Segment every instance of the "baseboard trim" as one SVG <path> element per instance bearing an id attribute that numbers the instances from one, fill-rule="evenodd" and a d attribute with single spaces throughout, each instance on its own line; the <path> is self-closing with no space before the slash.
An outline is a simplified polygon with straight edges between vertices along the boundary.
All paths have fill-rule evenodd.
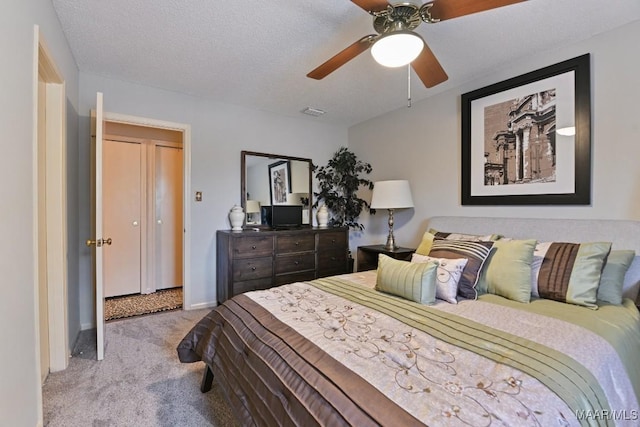
<path id="1" fill-rule="evenodd" d="M 95 328 L 96 327 L 95 323 L 91 322 L 93 323 L 81 323 L 80 327 L 80 331 L 82 331 Z"/>
<path id="2" fill-rule="evenodd" d="M 185 310 L 193 310 L 211 308 L 218 306 L 217 302 L 206 302 L 204 303 L 200 303 L 192 304 L 187 307 L 185 307 Z"/>

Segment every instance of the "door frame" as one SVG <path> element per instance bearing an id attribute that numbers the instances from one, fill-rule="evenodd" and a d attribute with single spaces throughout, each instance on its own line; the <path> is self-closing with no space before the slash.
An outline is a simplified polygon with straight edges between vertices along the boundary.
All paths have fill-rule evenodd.
<path id="1" fill-rule="evenodd" d="M 37 334 L 40 335 L 39 318 L 39 279 L 38 266 L 43 260 L 38 259 L 38 248 L 41 243 L 38 238 L 38 195 L 42 193 L 46 194 L 46 253 L 48 293 L 48 315 L 50 372 L 54 372 L 66 369 L 70 353 L 68 342 L 67 299 L 67 254 L 68 250 L 67 203 L 66 90 L 65 81 L 54 60 L 41 33 L 38 25 L 34 25 L 33 74 L 33 197 L 34 214 L 33 223 L 35 310 Z M 46 184 L 44 189 L 38 188 L 38 89 L 39 75 L 42 75 L 46 86 L 45 112 L 46 116 L 45 135 L 46 155 Z M 39 338 L 36 343 L 37 358 L 40 359 L 40 343 Z M 40 365 L 37 363 L 38 379 L 41 379 Z"/>
<path id="2" fill-rule="evenodd" d="M 182 201 L 183 219 L 183 243 L 182 252 L 183 270 L 182 274 L 183 282 L 183 309 L 190 310 L 191 292 L 191 277 L 190 252 L 191 232 L 190 199 L 189 199 L 191 184 L 191 125 L 167 121 L 109 112 L 105 110 L 102 117 L 104 121 L 141 126 L 158 128 L 182 132 L 183 166 L 183 197 Z"/>

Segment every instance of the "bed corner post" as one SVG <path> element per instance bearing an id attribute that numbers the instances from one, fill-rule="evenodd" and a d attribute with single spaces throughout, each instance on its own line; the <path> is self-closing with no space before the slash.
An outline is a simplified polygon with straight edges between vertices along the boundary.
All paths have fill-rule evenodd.
<path id="1" fill-rule="evenodd" d="M 205 370 L 204 370 L 202 379 L 200 389 L 202 393 L 205 393 L 211 390 L 212 386 L 213 378 L 213 374 L 210 368 L 206 363 L 205 366 Z"/>

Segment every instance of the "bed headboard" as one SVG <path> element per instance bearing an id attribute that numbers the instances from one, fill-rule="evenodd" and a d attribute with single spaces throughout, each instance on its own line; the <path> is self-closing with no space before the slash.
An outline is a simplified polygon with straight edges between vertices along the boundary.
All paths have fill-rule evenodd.
<path id="1" fill-rule="evenodd" d="M 559 219 L 511 218 L 476 217 L 439 216 L 430 218 L 428 222 L 428 227 L 441 231 L 450 232 L 458 232 L 474 234 L 489 234 L 493 233 L 515 238 L 534 238 L 540 241 L 586 242 L 595 241 L 602 241 L 613 242 L 612 249 L 630 249 L 636 251 L 636 256 L 625 277 L 624 290 L 624 296 L 636 300 L 640 289 L 640 221 L 623 220 Z"/>

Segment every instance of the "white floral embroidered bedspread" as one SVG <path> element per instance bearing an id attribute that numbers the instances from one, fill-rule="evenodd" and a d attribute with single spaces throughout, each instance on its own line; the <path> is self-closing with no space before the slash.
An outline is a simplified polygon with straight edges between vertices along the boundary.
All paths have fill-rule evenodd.
<path id="1" fill-rule="evenodd" d="M 264 291 L 252 292 L 247 295 L 347 367 L 358 374 L 415 417 L 430 426 L 577 426 L 581 423 L 567 404 L 537 379 L 517 369 L 437 339 L 390 316 L 319 289 L 307 283 L 295 283 Z M 602 347 L 598 336 L 585 334 L 580 340 L 593 340 L 594 347 Z"/>

